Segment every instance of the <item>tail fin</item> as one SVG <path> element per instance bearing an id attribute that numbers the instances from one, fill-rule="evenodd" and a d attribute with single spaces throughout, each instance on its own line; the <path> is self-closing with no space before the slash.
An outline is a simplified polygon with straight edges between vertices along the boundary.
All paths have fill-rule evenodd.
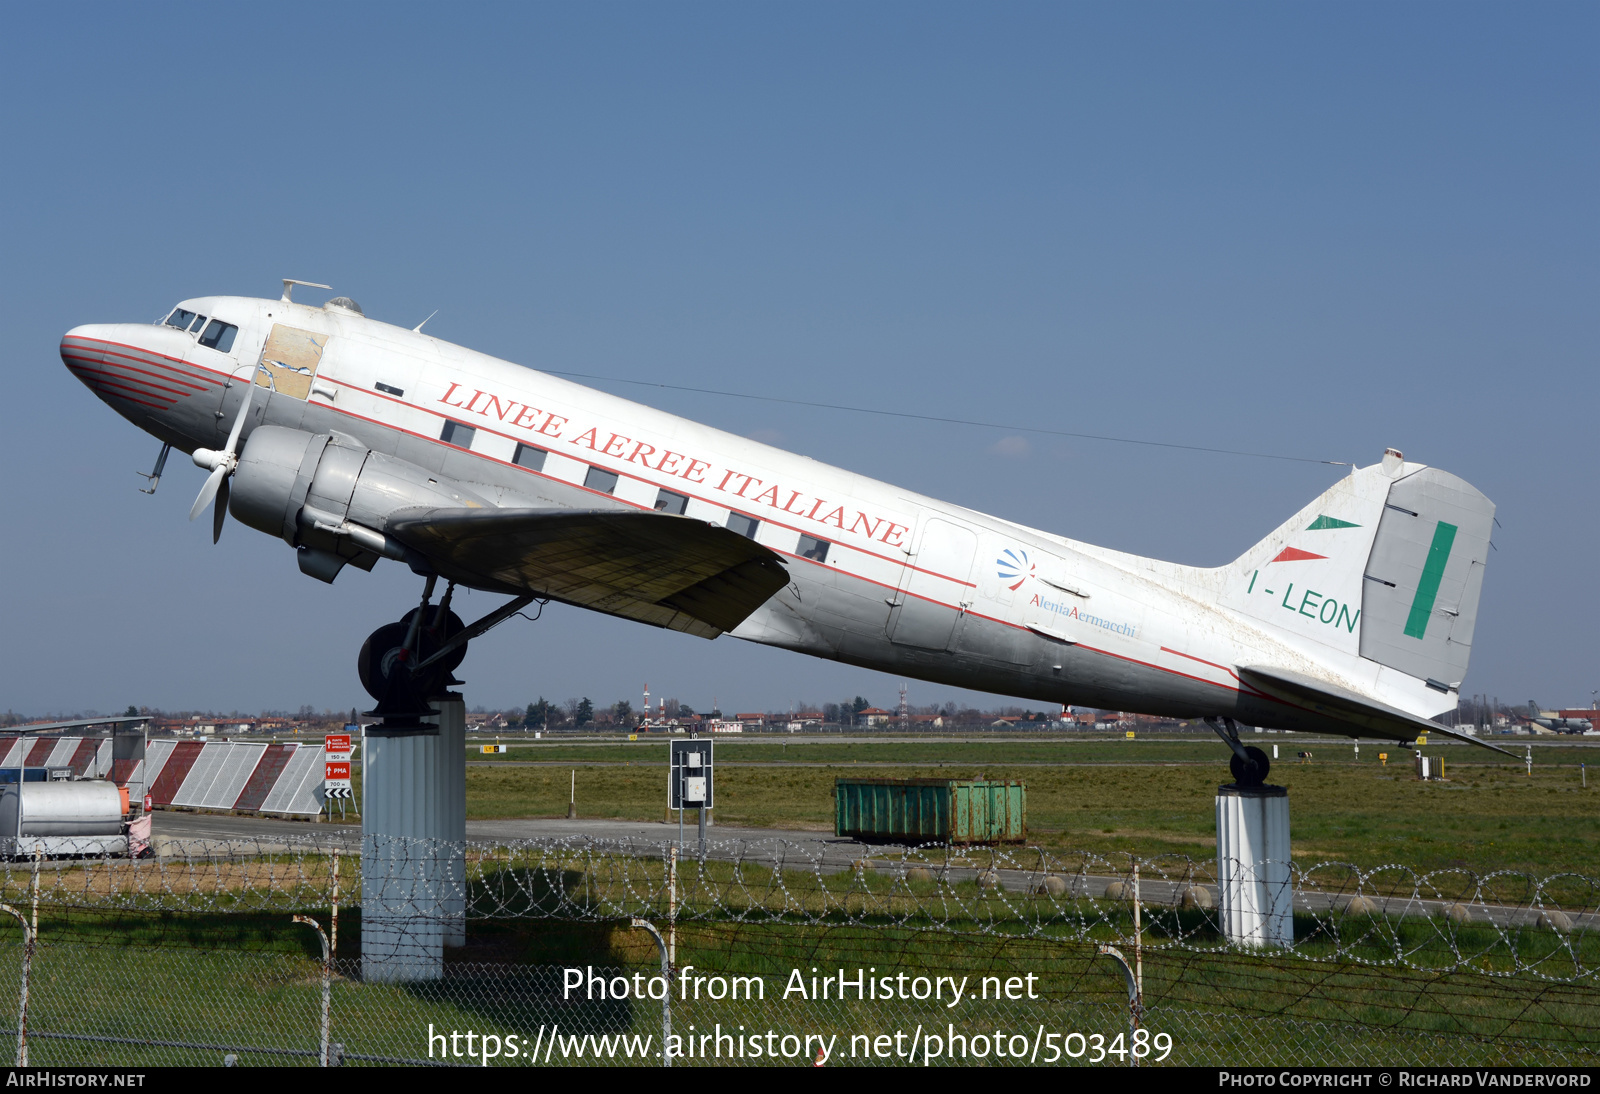
<path id="1" fill-rule="evenodd" d="M 1388 453 L 1381 464 L 1355 470 L 1230 565 L 1223 603 L 1301 642 L 1310 641 L 1396 669 L 1447 695 L 1458 689 L 1467 667 L 1494 510 L 1493 503 L 1463 480 L 1437 469 L 1402 461 L 1397 453 Z"/>

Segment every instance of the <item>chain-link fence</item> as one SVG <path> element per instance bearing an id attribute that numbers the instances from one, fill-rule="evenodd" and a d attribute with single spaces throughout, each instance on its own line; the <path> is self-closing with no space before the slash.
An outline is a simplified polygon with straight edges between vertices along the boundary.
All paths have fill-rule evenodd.
<path id="1" fill-rule="evenodd" d="M 644 1065 L 713 1063 L 944 1064 L 1600 1064 L 1600 986 L 1595 983 L 1596 883 L 1587 877 L 1359 869 L 1334 863 L 1292 870 L 1292 946 L 1264 948 L 1230 943 L 1218 918 L 1214 863 L 1027 851 L 918 850 L 723 841 L 684 861 L 669 847 L 583 840 L 467 845 L 397 840 L 377 856 L 326 843 L 279 841 L 167 845 L 156 859 L 28 861 L 0 865 L 0 896 L 19 918 L 1 917 L 0 1008 L 22 1003 L 27 935 L 38 925 L 26 979 L 25 1048 L 30 1064 L 355 1064 Z M 406 877 L 415 919 L 442 921 L 441 939 L 460 929 L 431 979 L 393 982 L 372 974 L 373 908 L 363 906 L 361 876 L 381 859 L 385 873 Z"/>

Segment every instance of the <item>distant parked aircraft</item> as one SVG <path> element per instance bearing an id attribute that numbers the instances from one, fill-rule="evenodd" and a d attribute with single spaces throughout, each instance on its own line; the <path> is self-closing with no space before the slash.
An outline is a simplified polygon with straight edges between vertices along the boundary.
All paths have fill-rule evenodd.
<path id="1" fill-rule="evenodd" d="M 1531 699 L 1528 704 L 1529 711 L 1528 720 L 1535 725 L 1560 733 L 1572 733 L 1579 734 L 1587 732 L 1593 727 L 1594 720 L 1600 717 L 1600 711 L 1592 718 L 1579 716 L 1577 711 L 1541 711 L 1536 702 Z"/>

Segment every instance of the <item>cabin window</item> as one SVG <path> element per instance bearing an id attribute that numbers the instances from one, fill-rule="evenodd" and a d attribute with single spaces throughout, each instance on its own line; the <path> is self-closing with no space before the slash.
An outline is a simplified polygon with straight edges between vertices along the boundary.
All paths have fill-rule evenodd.
<path id="1" fill-rule="evenodd" d="M 226 353 L 231 351 L 238 329 L 236 325 L 224 323 L 214 318 L 200 336 L 199 341 L 201 345 Z"/>
<path id="2" fill-rule="evenodd" d="M 584 485 L 589 489 L 608 494 L 613 493 L 620 477 L 615 473 L 595 466 L 590 466 L 586 475 Z"/>
<path id="3" fill-rule="evenodd" d="M 663 489 L 658 492 L 654 507 L 656 511 L 669 513 L 675 515 L 684 515 L 688 499 L 686 496 Z"/>
<path id="4" fill-rule="evenodd" d="M 379 391 L 393 396 L 398 398 L 403 397 L 404 393 L 403 389 L 387 384 L 378 381 L 374 386 Z"/>
<path id="5" fill-rule="evenodd" d="M 446 443 L 462 448 L 471 448 L 476 429 L 471 426 L 451 420 L 446 420 L 441 431 L 441 439 Z"/>
<path id="6" fill-rule="evenodd" d="M 207 321 L 207 317 L 203 315 L 196 315 L 188 328 L 190 333 L 198 333 Z"/>
<path id="7" fill-rule="evenodd" d="M 800 536 L 797 554 L 801 557 L 820 563 L 826 561 L 830 543 L 807 535 L 803 534 Z"/>
<path id="8" fill-rule="evenodd" d="M 753 517 L 735 512 L 731 512 L 726 527 L 730 530 L 751 539 L 755 538 L 760 521 Z"/>
<path id="9" fill-rule="evenodd" d="M 177 307 L 165 320 L 165 325 L 171 326 L 177 329 L 187 331 L 190 325 L 196 318 L 195 313 Z"/>
<path id="10" fill-rule="evenodd" d="M 546 450 L 540 448 L 519 443 L 516 448 L 513 461 L 517 465 L 535 471 L 542 471 L 544 466 L 547 454 Z"/>

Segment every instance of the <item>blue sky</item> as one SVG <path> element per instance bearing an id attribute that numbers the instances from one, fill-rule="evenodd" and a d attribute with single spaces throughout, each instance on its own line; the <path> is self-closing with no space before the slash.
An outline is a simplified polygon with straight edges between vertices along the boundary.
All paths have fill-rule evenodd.
<path id="1" fill-rule="evenodd" d="M 180 298 L 221 292 L 273 296 L 282 276 L 328 282 L 386 321 L 429 324 L 433 334 L 535 367 L 1368 464 L 1388 445 L 1465 477 L 1498 502 L 1500 518 L 1465 692 L 1585 704 L 1600 681 L 1596 518 L 1597 8 L 1580 4 L 1041 4 L 13 6 L 0 45 L 0 223 L 7 520 L 0 706 L 28 712 L 120 707 L 346 707 L 364 701 L 351 671 L 359 640 L 415 597 L 415 579 L 391 564 L 327 587 L 299 575 L 289 548 L 234 523 L 218 548 L 185 514 L 204 474 L 176 460 L 154 499 L 136 492 L 158 446 L 103 406 L 59 364 L 58 337 L 76 323 L 153 319 Z M 655 405 L 1000 516 L 1119 548 L 1209 566 L 1235 557 L 1338 477 L 1327 465 L 1184 453 L 602 384 Z M 463 670 L 472 703 L 661 694 L 737 710 L 862 695 L 890 706 L 897 680 L 723 639 L 713 644 L 553 606 L 538 625 L 517 621 L 476 644 Z M 913 703 L 964 697 L 954 690 L 911 682 Z"/>

